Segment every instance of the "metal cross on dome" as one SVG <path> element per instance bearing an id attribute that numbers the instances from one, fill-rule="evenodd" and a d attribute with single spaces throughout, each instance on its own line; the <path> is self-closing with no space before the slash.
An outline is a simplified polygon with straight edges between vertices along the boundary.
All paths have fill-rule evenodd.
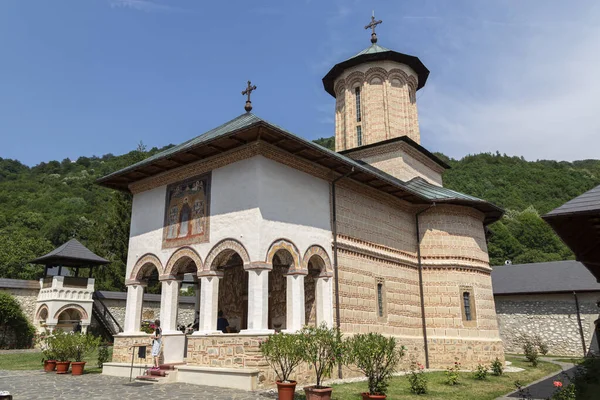
<path id="1" fill-rule="evenodd" d="M 371 18 L 371 22 L 367 25 L 366 24 L 365 29 L 372 29 L 371 42 L 373 44 L 377 42 L 377 36 L 375 30 L 376 26 L 382 23 L 382 20 L 375 21 L 374 10 Z"/>
<path id="2" fill-rule="evenodd" d="M 251 81 L 247 81 L 247 87 L 243 92 L 242 90 L 242 95 L 247 95 L 247 100 L 244 109 L 248 112 L 252 111 L 251 99 L 250 101 L 251 92 L 257 89 L 257 86 L 251 84 Z"/>

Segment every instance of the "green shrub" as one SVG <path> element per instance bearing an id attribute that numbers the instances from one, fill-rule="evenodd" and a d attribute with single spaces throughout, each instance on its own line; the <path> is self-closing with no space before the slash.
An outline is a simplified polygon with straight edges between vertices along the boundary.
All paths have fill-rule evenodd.
<path id="1" fill-rule="evenodd" d="M 500 376 L 503 375 L 504 370 L 503 363 L 497 358 L 492 362 L 491 366 L 492 374 L 496 376 Z"/>
<path id="2" fill-rule="evenodd" d="M 479 363 L 474 372 L 474 375 L 475 379 L 480 380 L 485 380 L 487 379 L 488 371 L 488 367 L 484 365 L 480 364 Z"/>
<path id="3" fill-rule="evenodd" d="M 84 361 L 84 357 L 92 352 L 99 346 L 101 339 L 90 334 L 74 333 L 75 334 L 70 334 L 72 337 L 70 341 L 72 348 L 71 352 L 75 362 L 80 362 Z"/>
<path id="4" fill-rule="evenodd" d="M 418 395 L 426 394 L 428 390 L 427 383 L 428 385 L 428 380 L 424 372 L 424 365 L 417 363 L 411 363 L 411 371 L 408 377 L 411 392 Z"/>
<path id="5" fill-rule="evenodd" d="M 300 343 L 303 361 L 308 362 L 314 369 L 316 376 L 316 387 L 320 389 L 324 376 L 330 376 L 334 365 L 341 360 L 341 339 L 339 331 L 334 328 L 328 328 L 324 323 L 318 327 L 310 326 L 304 327 L 299 333 L 301 339 Z"/>
<path id="6" fill-rule="evenodd" d="M 547 344 L 543 342 L 542 338 L 538 335 L 535 335 L 532 341 L 534 345 L 538 348 L 540 354 L 545 355 L 549 354 L 548 353 L 549 349 Z"/>
<path id="7" fill-rule="evenodd" d="M 459 377 L 460 363 L 456 360 L 454 364 L 452 367 L 448 367 L 445 373 L 446 377 L 446 384 L 453 386 L 458 384 L 459 382 Z"/>
<path id="8" fill-rule="evenodd" d="M 269 364 L 275 371 L 278 377 L 281 382 L 290 382 L 289 378 L 293 372 L 295 368 L 299 365 L 302 360 L 301 343 L 301 335 L 277 333 L 265 340 L 260 346 L 261 352 Z"/>
<path id="9" fill-rule="evenodd" d="M 18 348 L 28 348 L 32 347 L 35 334 L 35 328 L 29 322 L 16 299 L 10 294 L 0 290 L 0 348 L 7 348 L 13 343 L 9 343 L 9 338 L 14 340 L 14 345 Z"/>
<path id="10" fill-rule="evenodd" d="M 57 361 L 70 361 L 74 355 L 74 348 L 73 337 L 74 335 L 66 333 L 60 329 L 55 329 L 52 335 L 48 337 L 48 342 L 49 346 L 52 350 L 55 356 Z"/>
<path id="11" fill-rule="evenodd" d="M 103 364 L 107 362 L 109 359 L 109 352 L 108 345 L 106 344 L 102 344 L 98 349 L 97 366 L 102 369 Z"/>
<path id="12" fill-rule="evenodd" d="M 398 347 L 395 338 L 391 337 L 387 338 L 378 333 L 369 333 L 367 334 L 358 334 L 346 340 L 344 344 L 344 348 L 345 360 L 347 364 L 354 364 L 368 378 L 369 394 L 385 395 L 391 378 L 404 354 L 405 348 L 402 346 Z"/>
<path id="13" fill-rule="evenodd" d="M 556 388 L 554 393 L 551 395 L 550 400 L 577 400 L 576 393 L 576 389 L 575 384 L 571 383 L 565 386 L 564 386 L 562 381 L 558 380 L 553 382 L 554 387 Z"/>
<path id="14" fill-rule="evenodd" d="M 533 367 L 537 367 L 538 363 L 538 349 L 537 347 L 530 338 L 527 337 L 523 339 L 523 348 L 525 356 L 526 359 L 531 363 Z"/>

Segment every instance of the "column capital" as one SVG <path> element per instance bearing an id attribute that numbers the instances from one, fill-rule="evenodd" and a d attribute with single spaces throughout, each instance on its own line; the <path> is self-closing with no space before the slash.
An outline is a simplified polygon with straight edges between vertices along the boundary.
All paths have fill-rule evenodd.
<path id="1" fill-rule="evenodd" d="M 308 270 L 304 269 L 291 269 L 290 267 L 290 269 L 286 275 L 289 276 L 304 275 L 304 276 L 308 275 Z"/>
<path id="2" fill-rule="evenodd" d="M 145 287 L 149 284 L 145 281 L 143 281 L 128 279 L 125 280 L 125 285 L 128 286 L 141 286 Z"/>
<path id="3" fill-rule="evenodd" d="M 245 263 L 243 267 L 245 271 L 260 271 L 264 270 L 271 271 L 273 268 L 272 263 L 256 261 L 255 262 Z"/>
<path id="4" fill-rule="evenodd" d="M 208 278 L 211 277 L 215 277 L 221 279 L 224 275 L 223 271 L 209 270 L 200 270 L 202 271 L 198 271 L 197 276 L 198 278 L 202 278 L 204 277 Z"/>
<path id="5" fill-rule="evenodd" d="M 164 274 L 159 276 L 159 281 L 163 282 L 164 281 L 179 281 L 179 282 L 183 281 L 183 276 L 179 276 L 170 274 Z"/>

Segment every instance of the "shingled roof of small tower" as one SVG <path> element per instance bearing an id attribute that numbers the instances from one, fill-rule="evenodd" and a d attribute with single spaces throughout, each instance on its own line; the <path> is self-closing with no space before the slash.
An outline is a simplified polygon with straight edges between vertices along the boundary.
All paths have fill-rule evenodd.
<path id="1" fill-rule="evenodd" d="M 45 255 L 30 261 L 30 263 L 39 264 L 60 266 L 85 267 L 95 265 L 101 265 L 108 264 L 109 261 L 95 254 L 77 240 L 73 238 Z"/>
<path id="2" fill-rule="evenodd" d="M 375 43 L 355 55 L 344 61 L 335 65 L 325 76 L 322 80 L 325 90 L 335 98 L 334 83 L 337 78 L 344 70 L 357 65 L 368 62 L 389 60 L 404 64 L 413 69 L 418 76 L 418 83 L 417 90 L 423 87 L 426 82 L 430 72 L 420 60 L 418 57 L 405 54 L 394 51 L 381 46 Z"/>

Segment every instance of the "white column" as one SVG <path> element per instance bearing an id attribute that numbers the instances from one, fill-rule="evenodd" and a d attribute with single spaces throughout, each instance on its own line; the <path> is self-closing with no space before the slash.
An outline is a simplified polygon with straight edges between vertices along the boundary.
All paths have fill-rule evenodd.
<path id="1" fill-rule="evenodd" d="M 162 281 L 160 315 L 161 326 L 164 333 L 171 333 L 178 332 L 177 327 L 177 321 L 180 283 L 179 280 L 173 279 L 167 279 Z"/>
<path id="2" fill-rule="evenodd" d="M 144 285 L 138 282 L 138 283 L 128 285 L 124 327 L 124 333 L 140 333 L 144 289 Z"/>
<path id="3" fill-rule="evenodd" d="M 321 325 L 324 321 L 328 327 L 333 327 L 333 297 L 332 295 L 333 291 L 332 289 L 333 277 L 319 277 L 316 281 L 316 311 L 317 325 Z"/>
<path id="4" fill-rule="evenodd" d="M 193 333 L 193 335 L 203 335 L 221 333 L 221 331 L 216 331 L 218 309 L 219 289 L 219 282 L 223 274 L 212 271 L 201 276 L 200 293 L 200 305 L 199 326 L 199 330 Z"/>
<path id="5" fill-rule="evenodd" d="M 301 329 L 305 324 L 305 303 L 304 282 L 305 274 L 292 274 L 287 275 L 286 304 L 286 327 L 285 332 L 293 333 Z"/>
<path id="6" fill-rule="evenodd" d="M 268 289 L 269 269 L 264 269 L 250 269 L 247 271 L 249 275 L 248 284 L 248 329 L 240 331 L 240 333 L 253 334 L 265 334 L 274 333 L 274 330 L 268 330 Z"/>

